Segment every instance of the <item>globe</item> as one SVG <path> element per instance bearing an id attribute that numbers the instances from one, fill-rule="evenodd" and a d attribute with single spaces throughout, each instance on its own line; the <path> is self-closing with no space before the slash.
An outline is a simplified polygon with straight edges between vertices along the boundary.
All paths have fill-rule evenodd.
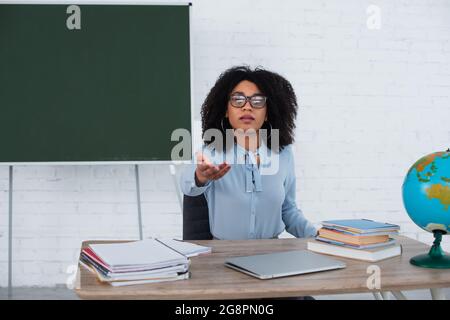
<path id="1" fill-rule="evenodd" d="M 403 202 L 406 210 L 409 216 L 417 226 L 435 235 L 435 242 L 428 255 L 421 255 L 411 259 L 412 264 L 424 267 L 437 268 L 450 268 L 450 258 L 443 253 L 440 244 L 443 235 L 450 232 L 450 149 L 445 152 L 436 152 L 425 156 L 414 163 L 408 171 L 403 183 L 402 190 Z"/>

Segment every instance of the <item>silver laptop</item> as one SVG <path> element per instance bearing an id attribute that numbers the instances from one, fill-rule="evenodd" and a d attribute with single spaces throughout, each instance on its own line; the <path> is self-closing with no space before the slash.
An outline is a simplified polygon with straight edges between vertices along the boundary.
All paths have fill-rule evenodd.
<path id="1" fill-rule="evenodd" d="M 234 257 L 226 259 L 225 264 L 228 267 L 261 279 L 266 279 L 282 277 L 329 270 L 339 269 L 347 267 L 345 263 L 328 257 L 305 250 L 297 250 L 295 251 L 278 252 L 274 253 L 248 256 Z"/>

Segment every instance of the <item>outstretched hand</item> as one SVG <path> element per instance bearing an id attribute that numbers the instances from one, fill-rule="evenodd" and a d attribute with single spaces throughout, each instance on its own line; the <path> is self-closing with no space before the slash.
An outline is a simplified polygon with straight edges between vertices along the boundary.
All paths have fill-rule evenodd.
<path id="1" fill-rule="evenodd" d="M 214 165 L 203 153 L 199 152 L 196 154 L 197 162 L 197 167 L 195 173 L 197 181 L 202 185 L 206 184 L 210 180 L 217 180 L 223 177 L 231 168 L 229 164 L 224 161 L 221 165 Z"/>

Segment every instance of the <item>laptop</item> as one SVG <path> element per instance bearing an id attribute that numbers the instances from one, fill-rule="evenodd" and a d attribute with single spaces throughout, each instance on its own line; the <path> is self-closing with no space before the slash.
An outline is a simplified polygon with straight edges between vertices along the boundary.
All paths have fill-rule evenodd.
<path id="1" fill-rule="evenodd" d="M 297 250 L 295 251 L 277 252 L 275 253 L 236 257 L 227 258 L 225 262 L 225 266 L 239 271 L 260 279 L 268 279 L 316 272 L 337 269 L 341 269 L 346 267 L 345 263 L 328 257 L 305 250 Z"/>

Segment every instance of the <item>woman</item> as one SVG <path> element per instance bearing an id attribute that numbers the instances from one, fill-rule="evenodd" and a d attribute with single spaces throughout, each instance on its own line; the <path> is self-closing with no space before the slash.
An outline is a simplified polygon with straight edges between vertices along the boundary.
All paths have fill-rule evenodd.
<path id="1" fill-rule="evenodd" d="M 294 159 L 291 145 L 294 141 L 295 120 L 297 112 L 296 96 L 290 83 L 278 74 L 258 68 L 253 70 L 245 66 L 229 68 L 219 77 L 202 106 L 202 129 L 206 148 L 197 153 L 197 165 L 190 166 L 181 174 L 181 187 L 184 194 L 190 196 L 205 195 L 208 205 L 211 234 L 217 239 L 251 239 L 276 238 L 285 229 L 295 237 L 311 237 L 316 235 L 317 230 L 303 215 L 296 205 Z M 222 134 L 222 140 L 223 149 L 212 150 L 210 146 L 214 144 L 204 138 L 209 129 L 219 130 Z M 262 169 L 274 162 L 273 156 L 277 157 L 278 169 L 270 174 L 262 174 Z M 226 135 L 231 130 L 242 134 L 235 134 L 231 142 L 227 144 Z M 277 135 L 273 134 L 277 129 L 279 133 L 279 141 L 272 141 Z M 266 140 L 261 129 L 267 129 Z M 231 161 L 223 161 L 231 155 Z M 270 152 L 272 158 L 267 157 Z"/>

